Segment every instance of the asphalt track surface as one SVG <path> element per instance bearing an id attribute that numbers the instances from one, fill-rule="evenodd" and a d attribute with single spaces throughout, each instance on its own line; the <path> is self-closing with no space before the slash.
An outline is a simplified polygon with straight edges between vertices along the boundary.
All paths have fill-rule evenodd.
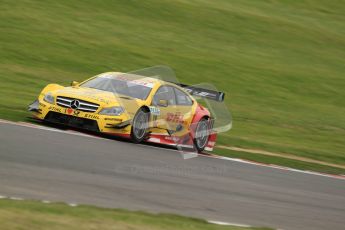
<path id="1" fill-rule="evenodd" d="M 122 208 L 155 212 L 165 212 L 197 217 L 213 220 L 247 224 L 257 226 L 266 226 L 283 229 L 345 229 L 345 180 L 306 174 L 200 156 L 192 159 L 184 160 L 179 152 L 145 145 L 137 145 L 122 141 L 87 137 L 0 123 L 0 195 L 21 197 L 23 198 L 66 202 L 70 203 L 89 204 L 105 207 Z"/>

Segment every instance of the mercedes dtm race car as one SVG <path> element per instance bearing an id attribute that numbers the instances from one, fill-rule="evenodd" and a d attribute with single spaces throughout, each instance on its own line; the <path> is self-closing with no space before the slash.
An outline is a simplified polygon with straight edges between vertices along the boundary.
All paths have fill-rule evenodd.
<path id="1" fill-rule="evenodd" d="M 163 80 L 152 73 L 148 76 L 131 73 L 108 72 L 103 73 L 79 83 L 74 81 L 68 88 L 57 84 L 49 84 L 42 90 L 37 99 L 28 108 L 33 114 L 34 118 L 44 121 L 92 131 L 110 134 L 131 139 L 134 143 L 151 142 L 169 145 L 189 147 L 199 152 L 206 150 L 211 151 L 215 144 L 217 134 L 213 129 L 214 120 L 209 110 L 198 102 L 195 97 L 207 98 L 216 101 L 223 101 L 225 95 L 220 92 L 184 85 Z"/>

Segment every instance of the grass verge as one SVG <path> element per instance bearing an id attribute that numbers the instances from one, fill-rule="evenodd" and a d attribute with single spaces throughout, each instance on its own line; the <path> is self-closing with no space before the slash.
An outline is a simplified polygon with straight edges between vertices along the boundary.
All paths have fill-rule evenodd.
<path id="1" fill-rule="evenodd" d="M 35 201 L 21 201 L 2 199 L 0 201 L 0 227 L 2 230 L 25 229 L 32 229 L 39 230 L 43 229 L 58 230 L 76 230 L 74 229 L 83 230 L 101 229 L 104 230 L 129 230 L 171 230 L 175 229 L 182 230 L 241 230 L 252 229 L 263 230 L 269 228 L 246 228 L 230 226 L 222 226 L 208 223 L 204 220 L 179 216 L 170 214 L 150 214 L 143 212 L 134 212 L 117 209 L 107 209 L 90 206 L 83 206 L 71 207 L 65 204 L 59 203 L 54 203 L 46 204 Z"/>

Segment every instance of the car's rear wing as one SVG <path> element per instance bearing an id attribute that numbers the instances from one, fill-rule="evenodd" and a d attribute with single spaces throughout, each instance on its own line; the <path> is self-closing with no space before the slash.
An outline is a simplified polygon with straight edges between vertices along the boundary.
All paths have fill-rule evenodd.
<path id="1" fill-rule="evenodd" d="M 225 94 L 224 92 L 216 91 L 208 89 L 198 87 L 194 86 L 190 86 L 185 84 L 177 83 L 173 83 L 183 88 L 190 94 L 193 96 L 197 96 L 206 98 L 221 102 L 225 101 L 224 100 Z"/>

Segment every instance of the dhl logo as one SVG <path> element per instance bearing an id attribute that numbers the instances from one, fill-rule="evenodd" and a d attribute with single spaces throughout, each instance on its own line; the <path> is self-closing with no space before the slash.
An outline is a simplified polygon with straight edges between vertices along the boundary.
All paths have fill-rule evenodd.
<path id="1" fill-rule="evenodd" d="M 178 112 L 179 113 L 168 113 L 167 116 L 167 121 L 170 122 L 183 124 L 183 116 L 182 114 Z"/>

